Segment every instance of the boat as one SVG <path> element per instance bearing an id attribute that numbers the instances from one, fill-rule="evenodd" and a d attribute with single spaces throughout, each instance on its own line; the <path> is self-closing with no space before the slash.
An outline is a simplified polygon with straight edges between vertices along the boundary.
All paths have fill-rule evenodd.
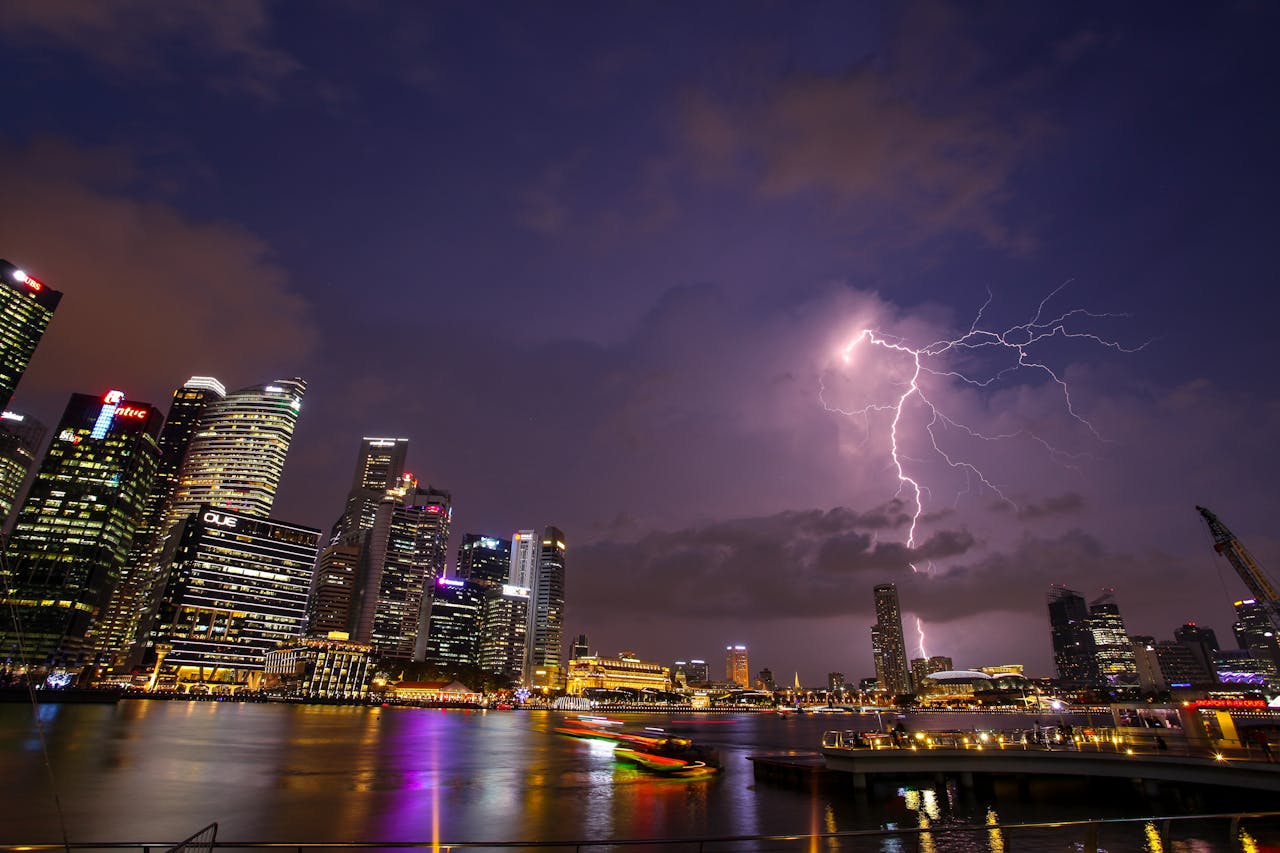
<path id="1" fill-rule="evenodd" d="M 720 772 L 720 763 L 718 752 L 712 748 L 696 745 L 691 739 L 674 736 L 660 729 L 629 730 L 621 727 L 621 723 L 603 718 L 582 716 L 578 721 L 554 728 L 558 733 L 580 738 L 611 741 L 615 743 L 614 758 L 656 773 L 685 777 L 704 776 Z"/>

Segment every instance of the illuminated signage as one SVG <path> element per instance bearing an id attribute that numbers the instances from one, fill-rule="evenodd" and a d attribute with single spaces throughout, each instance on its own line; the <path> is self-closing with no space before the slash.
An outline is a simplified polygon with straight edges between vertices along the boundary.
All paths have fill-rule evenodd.
<path id="1" fill-rule="evenodd" d="M 530 589 L 511 585 L 504 584 L 502 588 L 504 596 L 513 597 L 520 597 L 527 598 L 530 594 Z"/>
<path id="2" fill-rule="evenodd" d="M 498 539 L 486 537 L 479 540 L 480 547 L 491 550 L 497 550 L 501 547 Z"/>
<path id="3" fill-rule="evenodd" d="M 1260 699 L 1200 699 L 1189 703 L 1192 707 L 1210 709 L 1259 709 L 1267 707 L 1267 703 Z"/>
<path id="4" fill-rule="evenodd" d="M 123 401 L 125 397 L 124 392 L 117 390 L 110 390 L 103 396 L 103 403 L 107 405 L 117 405 Z"/>
<path id="5" fill-rule="evenodd" d="M 444 578 L 439 578 L 437 582 L 440 585 L 454 587 L 461 587 L 465 585 L 464 581 L 460 580 Z"/>
<path id="6" fill-rule="evenodd" d="M 231 516 L 210 511 L 204 513 L 202 517 L 204 522 L 221 527 L 230 528 L 235 528 L 237 524 L 237 519 Z"/>
<path id="7" fill-rule="evenodd" d="M 20 269 L 13 271 L 12 275 L 15 280 L 26 285 L 30 289 L 36 293 L 44 289 L 44 284 Z"/>
<path id="8" fill-rule="evenodd" d="M 116 412 L 125 396 L 123 392 L 118 390 L 109 390 L 102 399 L 103 405 L 91 430 L 90 437 L 94 439 L 101 439 L 105 437 L 114 419 Z"/>
<path id="9" fill-rule="evenodd" d="M 124 417 L 136 419 L 142 419 L 148 417 L 148 411 L 144 408 L 133 406 L 120 406 L 115 413 L 115 417 Z"/>
<path id="10" fill-rule="evenodd" d="M 7 420 L 11 420 L 21 422 L 25 420 L 25 416 L 9 411 L 0 412 L 0 418 Z"/>

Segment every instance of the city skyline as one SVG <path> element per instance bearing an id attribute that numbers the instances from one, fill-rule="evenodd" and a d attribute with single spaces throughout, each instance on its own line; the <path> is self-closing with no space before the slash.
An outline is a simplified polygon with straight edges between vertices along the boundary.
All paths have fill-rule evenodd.
<path id="1" fill-rule="evenodd" d="M 182 18 L 145 26 L 108 12 L 92 41 L 71 21 L 25 11 L 0 21 L 14 120 L 0 140 L 0 173 L 21 203 L 0 211 L 1 254 L 64 295 L 11 406 L 53 425 L 72 391 L 163 401 L 192 374 L 240 387 L 266 376 L 306 376 L 309 386 L 271 516 L 328 532 L 349 491 L 351 454 L 362 436 L 406 436 L 415 446 L 414 476 L 449 487 L 455 509 L 449 564 L 464 533 L 503 539 L 552 522 L 569 533 L 563 632 L 588 635 L 603 654 L 634 648 L 644 659 L 713 658 L 726 641 L 745 642 L 758 664 L 817 685 L 828 671 L 870 675 L 871 587 L 896 584 L 912 658 L 920 618 L 927 656 L 948 655 L 960 666 L 1022 662 L 1033 675 L 1054 672 L 1043 591 L 1060 582 L 1092 598 L 1114 587 L 1128 633 L 1168 640 L 1180 625 L 1198 622 L 1226 639 L 1248 592 L 1213 549 L 1195 505 L 1217 511 L 1273 575 L 1280 561 L 1273 453 L 1280 382 L 1265 369 L 1274 303 L 1265 251 L 1279 178 L 1269 164 L 1280 121 L 1240 108 L 1236 98 L 1267 91 L 1278 74 L 1265 35 L 1276 23 L 1273 9 L 1163 9 L 1154 23 L 1142 8 L 960 15 L 927 3 L 890 10 L 817 4 L 800 11 L 748 5 L 724 28 L 722 11 L 641 9 L 581 12 L 573 36 L 526 10 L 380 13 L 354 30 L 332 27 L 344 12 L 222 11 L 240 49 Z M 840 362 L 839 352 L 867 328 L 916 348 L 965 334 L 978 317 L 999 330 L 1023 324 L 1052 293 L 1048 318 L 1083 309 L 1072 329 L 1120 347 L 1056 335 L 1040 354 L 1071 389 L 1068 409 L 1054 379 L 1026 375 L 981 389 L 931 375 L 930 398 L 977 433 L 1014 436 L 994 447 L 941 427 L 943 446 L 983 474 L 921 462 L 920 409 L 907 411 L 910 471 L 927 486 L 920 507 L 894 467 L 885 420 L 841 417 L 908 377 L 904 360 Z M 393 32 L 404 36 L 376 69 L 354 61 Z M 678 59 L 654 77 L 654 44 Z M 503 67 L 520 58 L 536 96 Z M 136 46 L 128 63 L 102 46 L 116 40 Z M 500 60 L 483 68 L 469 54 L 482 48 Z M 975 365 L 960 357 L 938 366 L 961 373 Z"/>

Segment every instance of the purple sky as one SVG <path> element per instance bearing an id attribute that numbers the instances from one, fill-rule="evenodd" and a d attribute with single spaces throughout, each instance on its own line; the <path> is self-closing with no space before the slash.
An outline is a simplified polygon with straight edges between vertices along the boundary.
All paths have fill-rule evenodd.
<path id="1" fill-rule="evenodd" d="M 361 435 L 409 436 L 411 470 L 455 495 L 455 531 L 498 534 L 555 523 L 569 536 L 567 634 L 587 633 L 596 651 L 721 660 L 726 643 L 748 643 L 753 667 L 819 684 L 828 670 L 870 675 L 871 586 L 895 580 L 910 621 L 924 620 L 929 654 L 950 654 L 959 667 L 1022 661 L 1032 675 L 1052 672 L 1044 595 L 1054 581 L 1094 594 L 1113 585 L 1130 631 L 1165 638 L 1188 619 L 1230 634 L 1231 606 L 1245 589 L 1213 551 L 1194 504 L 1211 506 L 1268 567 L 1280 565 L 1276 494 L 1280 385 L 1274 376 L 1277 91 L 1277 10 L 1254 1 L 1185 8 L 1163 4 L 981 5 L 806 3 L 317 3 L 0 0 L 0 68 L 7 92 L 0 141 L 0 251 L 66 294 L 13 404 L 54 422 L 69 393 L 117 389 L 160 406 L 190 374 L 215 374 L 231 388 L 299 374 L 311 383 L 275 515 L 326 529 L 339 512 Z M 901 489 L 891 449 L 893 413 L 882 409 L 909 389 L 912 357 L 863 341 L 843 361 L 840 351 L 865 328 L 913 349 L 966 334 L 985 305 L 980 328 L 1014 331 L 1061 285 L 1041 319 L 1077 310 L 1064 328 L 1103 339 L 1053 337 L 1028 348 L 1026 359 L 1056 372 L 1022 368 L 1009 349 L 949 350 L 926 361 L 920 389 L 947 421 L 910 397 L 896 428 L 903 471 L 925 487 L 914 550 L 907 549 L 915 492 Z"/>

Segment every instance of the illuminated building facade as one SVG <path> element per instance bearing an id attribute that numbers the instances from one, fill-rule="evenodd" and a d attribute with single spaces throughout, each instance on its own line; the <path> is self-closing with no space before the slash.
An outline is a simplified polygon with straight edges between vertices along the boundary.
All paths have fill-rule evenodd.
<path id="1" fill-rule="evenodd" d="M 570 695 L 581 695 L 588 690 L 608 690 L 621 688 L 668 691 L 672 688 L 671 670 L 661 664 L 643 661 L 630 654 L 624 653 L 613 659 L 587 655 L 568 661 L 566 691 Z"/>
<path id="2" fill-rule="evenodd" d="M 1174 637 L 1175 641 L 1188 647 L 1198 660 L 1211 679 L 1215 679 L 1213 663 L 1214 656 L 1220 649 L 1215 632 L 1211 629 L 1200 627 L 1195 623 L 1187 622 L 1174 631 Z"/>
<path id="3" fill-rule="evenodd" d="M 352 484 L 342 516 L 335 524 L 331 536 L 332 541 L 351 536 L 364 534 L 372 529 L 377 510 L 387 492 L 403 485 L 408 447 L 408 438 L 364 437 L 361 441 Z"/>
<path id="4" fill-rule="evenodd" d="M 320 551 L 308 600 L 306 633 L 313 637 L 326 637 L 332 632 L 349 632 L 351 628 L 352 606 L 354 598 L 357 573 L 363 552 L 360 535 L 353 535 L 331 543 Z"/>
<path id="5" fill-rule="evenodd" d="M 289 640 L 266 652 L 264 659 L 264 690 L 279 695 L 306 699 L 357 700 L 367 697 L 371 675 L 370 646 L 347 641 L 345 634 L 338 632 L 328 637 L 309 637 Z"/>
<path id="6" fill-rule="evenodd" d="M 5 554 L 14 575 L 7 601 L 15 609 L 1 614 L 3 653 L 9 660 L 74 667 L 101 660 L 104 647 L 103 621 L 116 590 L 155 475 L 161 415 L 152 405 L 125 400 L 123 392 L 111 391 L 102 396 L 75 394 L 71 397 L 17 520 Z M 16 614 L 22 649 L 11 617 Z"/>
<path id="7" fill-rule="evenodd" d="M 924 678 L 934 673 L 939 672 L 954 670 L 954 665 L 952 659 L 946 656 L 932 656 L 928 658 L 915 658 L 911 660 L 910 665 L 913 686 L 918 690 L 924 682 Z"/>
<path id="8" fill-rule="evenodd" d="M 0 259 L 0 410 L 7 408 L 14 392 L 63 295 L 8 261 Z"/>
<path id="9" fill-rule="evenodd" d="M 457 553 L 457 576 L 462 579 L 471 580 L 493 586 L 509 583 L 512 541 L 469 533 L 464 536 Z"/>
<path id="10" fill-rule="evenodd" d="M 1280 669 L 1280 637 L 1277 636 L 1274 616 L 1270 613 L 1265 605 L 1252 598 L 1234 602 L 1237 620 L 1233 626 L 1233 630 L 1240 648 L 1248 651 L 1256 658 L 1269 661 Z"/>
<path id="11" fill-rule="evenodd" d="M 484 671 L 506 678 L 514 684 L 523 680 L 529 605 L 529 589 L 505 584 L 487 590 L 484 598 L 480 648 L 480 666 Z"/>
<path id="12" fill-rule="evenodd" d="M 1094 653 L 1093 635 L 1090 626 L 1088 609 L 1084 598 L 1078 592 L 1056 584 L 1050 589 L 1047 600 L 1054 660 L 1059 679 L 1065 686 L 1097 686 L 1101 678 Z"/>
<path id="13" fill-rule="evenodd" d="M 531 589 L 528 633 L 526 674 L 544 671 L 548 683 L 557 681 L 562 666 L 563 644 L 563 624 L 565 600 L 565 537 L 560 529 L 549 525 L 543 532 L 534 584 Z"/>
<path id="14" fill-rule="evenodd" d="M 738 644 L 726 646 L 726 681 L 730 683 L 735 684 L 744 689 L 749 689 L 751 685 L 749 673 L 749 661 L 748 650 L 745 645 Z"/>
<path id="15" fill-rule="evenodd" d="M 27 480 L 36 468 L 36 460 L 46 434 L 46 426 L 32 416 L 12 411 L 3 411 L 0 415 L 0 521 L 7 522 L 16 507 L 16 503 Z"/>
<path id="16" fill-rule="evenodd" d="M 513 536 L 507 583 L 513 586 L 531 589 L 535 582 L 541 547 L 541 541 L 534 530 L 519 530 Z"/>
<path id="17" fill-rule="evenodd" d="M 1097 670 L 1107 683 L 1114 685 L 1137 685 L 1137 668 L 1132 645 L 1129 640 L 1113 591 L 1109 589 L 1090 604 L 1088 623 L 1093 642 Z"/>
<path id="18" fill-rule="evenodd" d="M 910 678 L 898 595 L 895 584 L 889 583 L 874 586 L 874 601 L 877 622 L 872 628 L 872 643 L 875 674 L 881 689 L 891 695 L 911 693 Z"/>
<path id="19" fill-rule="evenodd" d="M 425 654 L 427 601 L 430 589 L 443 573 L 452 509 L 449 493 L 431 489 L 418 489 L 413 481 L 403 481 L 404 487 L 387 493 L 376 512 L 373 526 L 369 532 L 357 575 L 352 618 L 352 636 L 356 641 L 373 645 L 379 656 L 401 660 L 422 660 Z"/>
<path id="20" fill-rule="evenodd" d="M 710 684 L 709 665 L 702 659 L 691 659 L 687 661 L 676 661 L 673 667 L 673 671 L 678 679 L 683 681 L 688 687 Z"/>
<path id="21" fill-rule="evenodd" d="M 225 396 L 225 388 L 214 377 L 191 377 L 182 387 L 175 390 L 158 442 L 160 454 L 154 483 L 146 498 L 142 522 L 138 527 L 118 590 L 107 618 L 107 646 L 118 651 L 114 663 L 118 669 L 126 669 L 142 651 L 137 642 L 140 625 L 149 629 L 148 617 L 159 591 L 154 583 L 156 564 L 163 541 L 161 530 L 162 520 L 177 488 L 179 472 L 200 417 L 208 403 Z"/>
<path id="22" fill-rule="evenodd" d="M 161 559 L 166 584 L 153 628 L 153 648 L 168 649 L 163 661 L 164 676 L 182 682 L 227 682 L 253 685 L 262 673 L 266 652 L 301 636 L 320 530 L 252 516 L 205 504 L 181 522 L 170 538 Z"/>
<path id="23" fill-rule="evenodd" d="M 423 661 L 446 670 L 479 666 L 481 620 L 483 616 L 486 585 L 470 580 L 442 577 L 437 579 L 429 603 L 428 626 Z"/>
<path id="24" fill-rule="evenodd" d="M 1167 687 L 1211 687 L 1215 680 L 1210 667 L 1205 664 L 1192 647 L 1176 641 L 1157 641 L 1152 646 L 1162 680 Z"/>

